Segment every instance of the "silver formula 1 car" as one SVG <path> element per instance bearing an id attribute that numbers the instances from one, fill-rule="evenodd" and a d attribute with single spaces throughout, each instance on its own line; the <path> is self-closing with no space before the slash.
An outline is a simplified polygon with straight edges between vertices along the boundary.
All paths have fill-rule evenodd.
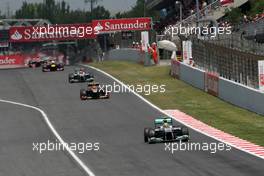
<path id="1" fill-rule="evenodd" d="M 180 141 L 185 142 L 189 141 L 189 132 L 187 127 L 178 126 L 180 127 L 173 126 L 173 122 L 171 118 L 165 117 L 161 117 L 163 118 L 159 118 L 155 119 L 154 124 L 155 125 L 154 129 L 152 128 L 145 128 L 144 131 L 144 142 L 147 143 L 154 143 L 169 142 L 173 142 Z"/>
<path id="2" fill-rule="evenodd" d="M 87 82 L 93 82 L 94 80 L 94 76 L 91 74 L 87 72 L 82 68 L 78 69 L 76 69 L 74 73 L 70 73 L 68 77 L 69 83 Z"/>

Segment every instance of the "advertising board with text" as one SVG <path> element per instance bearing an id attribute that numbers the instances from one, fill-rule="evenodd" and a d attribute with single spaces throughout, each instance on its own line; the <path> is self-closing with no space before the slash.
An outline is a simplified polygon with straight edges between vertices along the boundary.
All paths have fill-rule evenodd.
<path id="1" fill-rule="evenodd" d="M 17 27 L 11 27 L 9 33 L 9 41 L 12 42 L 37 42 L 42 41 L 61 40 L 65 40 L 86 39 L 92 39 L 96 37 L 95 35 L 91 24 L 65 24 L 61 25 L 57 25 L 37 26 L 31 26 L 23 27 L 25 26 Z"/>
<path id="2" fill-rule="evenodd" d="M 108 33 L 122 31 L 146 31 L 151 30 L 152 26 L 152 19 L 148 17 L 144 18 L 133 18 L 115 19 L 96 20 L 93 20 L 92 25 L 95 32 L 96 33 Z"/>

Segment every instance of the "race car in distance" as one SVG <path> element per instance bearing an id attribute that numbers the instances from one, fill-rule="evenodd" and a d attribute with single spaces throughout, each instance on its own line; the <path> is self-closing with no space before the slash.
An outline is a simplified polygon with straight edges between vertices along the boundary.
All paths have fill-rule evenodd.
<path id="1" fill-rule="evenodd" d="M 74 73 L 70 73 L 68 77 L 69 83 L 84 82 L 93 82 L 94 80 L 94 76 L 87 72 L 82 68 L 78 69 L 76 69 Z"/>
<path id="2" fill-rule="evenodd" d="M 182 126 L 177 127 L 173 126 L 173 123 L 172 118 L 166 117 L 161 117 L 163 118 L 159 118 L 155 119 L 154 123 L 155 127 L 154 129 L 150 128 L 144 128 L 144 142 L 147 143 L 153 143 L 170 142 L 174 142 L 178 141 L 187 142 L 189 141 L 189 132 L 187 127 L 180 127 Z"/>
<path id="3" fill-rule="evenodd" d="M 57 62 L 53 60 L 45 62 L 44 63 L 42 66 L 42 71 L 44 72 L 59 71 L 63 71 L 64 69 L 64 64 L 62 63 Z"/>
<path id="4" fill-rule="evenodd" d="M 28 62 L 28 66 L 31 68 L 36 67 L 40 67 L 42 65 L 43 61 L 39 60 L 34 60 L 36 61 L 31 60 Z"/>
<path id="5" fill-rule="evenodd" d="M 29 65 L 27 66 L 31 68 L 35 67 L 39 67 L 43 65 L 44 63 L 48 61 L 48 57 L 42 57 L 40 58 L 36 58 L 29 60 L 27 65 Z"/>
<path id="6" fill-rule="evenodd" d="M 81 89 L 80 92 L 80 98 L 81 100 L 98 99 L 108 99 L 110 96 L 108 92 L 106 92 L 106 90 L 101 88 L 99 83 L 88 83 L 88 86 L 86 90 L 85 89 Z"/>

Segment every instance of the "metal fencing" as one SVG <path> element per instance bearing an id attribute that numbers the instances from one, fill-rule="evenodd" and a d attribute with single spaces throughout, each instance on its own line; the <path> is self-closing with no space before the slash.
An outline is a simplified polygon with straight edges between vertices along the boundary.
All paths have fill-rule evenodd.
<path id="1" fill-rule="evenodd" d="M 248 40 L 244 38 L 243 34 L 239 33 L 232 33 L 231 35 L 225 34 L 219 35 L 215 38 L 203 38 L 204 41 L 221 46 L 228 48 L 235 49 L 233 50 L 238 50 L 242 52 L 246 52 L 251 53 L 257 55 L 264 55 L 264 44 L 255 42 L 254 40 Z"/>
<path id="2" fill-rule="evenodd" d="M 264 34 L 264 17 L 261 18 L 256 21 L 243 24 L 239 25 L 239 29 L 240 31 L 244 31 L 246 37 L 247 36 L 254 36 L 258 34 Z"/>
<path id="3" fill-rule="evenodd" d="M 193 38 L 193 59 L 195 63 L 196 67 L 200 68 L 208 72 L 213 72 L 218 74 L 222 77 L 232 81 L 240 83 L 250 87 L 258 89 L 258 83 L 259 85 L 258 76 L 258 60 L 264 60 L 264 55 L 258 54 L 254 52 L 249 52 L 237 49 L 238 45 L 242 45 L 237 43 L 228 43 L 210 40 L 211 41 L 202 40 Z M 228 47 L 229 44 L 233 47 Z M 248 45 L 249 48 L 253 47 Z"/>

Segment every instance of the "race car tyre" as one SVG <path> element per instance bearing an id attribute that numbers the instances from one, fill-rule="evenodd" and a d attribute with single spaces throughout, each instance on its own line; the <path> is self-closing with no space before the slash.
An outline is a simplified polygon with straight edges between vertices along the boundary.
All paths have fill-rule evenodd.
<path id="1" fill-rule="evenodd" d="M 189 135 L 189 132 L 187 127 L 182 127 L 182 135 Z"/>
<path id="2" fill-rule="evenodd" d="M 69 78 L 69 83 L 73 84 L 71 83 L 73 83 L 72 79 Z"/>
<path id="3" fill-rule="evenodd" d="M 85 89 L 81 89 L 80 92 L 80 98 L 82 101 L 83 99 L 84 101 L 83 96 L 86 96 L 86 90 Z"/>
<path id="4" fill-rule="evenodd" d="M 147 143 L 148 142 L 149 132 L 149 128 L 144 128 L 144 142 Z"/>
<path id="5" fill-rule="evenodd" d="M 153 141 L 149 140 L 150 138 L 155 137 L 155 131 L 154 130 L 150 128 L 148 133 L 148 143 L 151 144 L 155 144 L 155 141 Z"/>
<path id="6" fill-rule="evenodd" d="M 93 82 L 95 80 L 91 78 L 91 80 L 90 78 L 88 82 Z"/>
<path id="7" fill-rule="evenodd" d="M 186 135 L 189 136 L 189 132 L 187 127 L 182 127 L 182 135 Z M 189 137 L 183 140 L 181 141 L 184 142 L 188 142 L 189 141 Z"/>
<path id="8" fill-rule="evenodd" d="M 71 76 L 69 76 L 68 79 L 69 83 L 73 83 Z"/>

